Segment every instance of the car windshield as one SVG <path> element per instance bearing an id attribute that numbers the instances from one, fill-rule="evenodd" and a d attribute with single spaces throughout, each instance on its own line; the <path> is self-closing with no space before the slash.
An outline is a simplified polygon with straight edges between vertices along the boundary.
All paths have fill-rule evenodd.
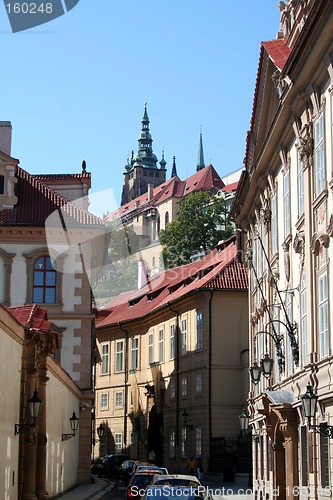
<path id="1" fill-rule="evenodd" d="M 150 484 L 152 477 L 153 474 L 139 475 L 141 474 L 135 474 L 131 482 L 131 486 L 142 485 L 146 485 Z"/>

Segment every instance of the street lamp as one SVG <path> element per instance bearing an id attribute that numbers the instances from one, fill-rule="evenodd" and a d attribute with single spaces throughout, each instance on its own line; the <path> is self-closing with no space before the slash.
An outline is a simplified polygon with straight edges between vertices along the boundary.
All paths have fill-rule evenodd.
<path id="1" fill-rule="evenodd" d="M 182 414 L 183 423 L 186 429 L 187 427 L 189 430 L 193 430 L 193 425 L 187 423 L 188 421 L 189 415 L 186 410 L 186 408 Z"/>
<path id="2" fill-rule="evenodd" d="M 248 412 L 246 407 L 245 407 L 242 412 L 239 416 L 239 418 L 241 433 L 244 438 L 252 436 L 251 437 L 253 441 L 259 441 L 259 436 L 255 435 L 257 434 L 251 435 L 251 431 L 249 427 L 249 424 L 250 416 Z"/>
<path id="3" fill-rule="evenodd" d="M 314 395 L 312 386 L 308 383 L 306 393 L 301 396 L 302 406 L 303 412 L 308 421 L 308 427 L 318 433 L 325 437 L 333 438 L 333 426 L 328 426 L 326 422 L 318 425 L 311 425 L 311 419 L 314 419 L 317 408 L 317 403 L 318 397 L 315 393 Z"/>
<path id="4" fill-rule="evenodd" d="M 67 434 L 62 434 L 62 441 L 66 441 L 70 439 L 71 437 L 75 436 L 75 434 L 78 428 L 79 420 L 74 410 L 72 417 L 70 418 L 69 418 L 71 430 L 74 432 Z"/>
<path id="5" fill-rule="evenodd" d="M 15 424 L 15 435 L 20 434 L 27 431 L 30 428 L 35 427 L 36 422 L 38 419 L 40 413 L 42 401 L 39 397 L 38 393 L 36 388 L 34 391 L 33 397 L 28 400 L 28 405 L 30 416 L 33 420 L 33 424 Z"/>

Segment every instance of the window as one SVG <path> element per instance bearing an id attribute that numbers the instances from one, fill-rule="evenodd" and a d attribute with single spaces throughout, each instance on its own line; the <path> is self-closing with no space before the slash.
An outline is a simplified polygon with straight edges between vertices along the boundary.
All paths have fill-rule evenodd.
<path id="1" fill-rule="evenodd" d="M 291 346 L 289 338 L 287 333 L 286 332 L 285 342 L 287 353 L 287 374 L 290 375 L 293 373 L 293 358 Z M 292 300 L 292 296 L 290 292 L 287 292 L 286 295 L 286 304 L 285 302 L 286 310 L 287 314 L 291 324 L 293 323 L 293 317 Z"/>
<path id="2" fill-rule="evenodd" d="M 175 324 L 171 325 L 170 326 L 170 360 L 174 359 L 175 357 Z"/>
<path id="3" fill-rule="evenodd" d="M 198 397 L 198 395 L 202 395 L 202 374 L 197 374 L 195 378 L 195 393 Z"/>
<path id="4" fill-rule="evenodd" d="M 183 319 L 181 322 L 181 355 L 186 355 L 187 351 L 187 323 L 186 319 Z"/>
<path id="5" fill-rule="evenodd" d="M 123 340 L 119 340 L 117 341 L 116 342 L 116 372 L 120 372 L 124 371 L 124 342 Z"/>
<path id="6" fill-rule="evenodd" d="M 4 194 L 4 176 L 2 175 L 0 175 L 0 194 Z"/>
<path id="7" fill-rule="evenodd" d="M 162 363 L 164 362 L 164 330 L 162 329 L 160 330 L 159 331 L 159 344 L 158 348 L 159 352 L 159 362 Z"/>
<path id="8" fill-rule="evenodd" d="M 202 325 L 202 313 L 201 311 L 197 311 L 196 316 L 196 349 L 197 351 L 201 351 L 203 348 L 203 332 Z"/>
<path id="9" fill-rule="evenodd" d="M 40 303 L 52 304 L 56 302 L 56 272 L 53 266 L 52 260 L 47 256 L 42 256 L 35 261 L 33 271 L 33 302 Z"/>
<path id="10" fill-rule="evenodd" d="M 170 399 L 174 399 L 176 395 L 175 379 L 171 379 L 170 384 Z"/>
<path id="11" fill-rule="evenodd" d="M 151 331 L 148 336 L 148 362 L 150 366 L 154 361 L 153 354 L 153 334 Z"/>
<path id="12" fill-rule="evenodd" d="M 139 367 L 139 341 L 138 337 L 133 337 L 131 340 L 131 369 L 138 369 Z"/>
<path id="13" fill-rule="evenodd" d="M 186 397 L 188 392 L 187 390 L 188 384 L 187 377 L 183 377 L 181 380 L 181 395 L 184 397 Z"/>
<path id="14" fill-rule="evenodd" d="M 100 456 L 105 456 L 107 453 L 107 437 L 108 439 L 107 433 L 103 433 L 102 438 L 101 436 L 100 447 Z"/>
<path id="15" fill-rule="evenodd" d="M 302 364 L 304 367 L 306 363 L 307 349 L 307 320 L 306 297 L 306 276 L 304 270 L 301 275 L 300 292 L 300 324 L 301 346 Z"/>
<path id="16" fill-rule="evenodd" d="M 271 220 L 272 248 L 272 255 L 276 254 L 278 250 L 278 230 L 277 209 L 277 195 L 275 194 L 274 193 L 271 199 Z"/>
<path id="17" fill-rule="evenodd" d="M 102 343 L 102 353 L 101 357 L 102 359 L 101 374 L 108 374 L 109 372 L 109 345 L 108 343 L 104 343 L 103 345 Z"/>
<path id="18" fill-rule="evenodd" d="M 122 451 L 122 434 L 120 433 L 115 433 L 115 452 L 117 453 L 121 453 Z"/>
<path id="19" fill-rule="evenodd" d="M 289 169 L 288 169 L 283 178 L 283 183 L 284 189 L 283 193 L 284 199 L 283 203 L 284 205 L 284 235 L 285 239 L 290 233 L 291 227 L 291 223 L 290 202 L 291 202 L 290 197 L 290 173 Z"/>
<path id="20" fill-rule="evenodd" d="M 301 426 L 300 441 L 301 439 L 301 462 L 300 460 L 301 466 L 301 482 L 302 486 L 308 486 L 309 475 L 308 464 L 308 452 L 307 447 L 308 449 L 307 435 L 308 431 L 306 426 Z"/>
<path id="21" fill-rule="evenodd" d="M 321 487 L 329 489 L 330 485 L 330 461 L 329 444 L 329 440 L 327 437 L 320 435 L 319 440 L 320 438 L 320 471 Z"/>
<path id="22" fill-rule="evenodd" d="M 319 351 L 320 359 L 328 355 L 328 297 L 328 291 L 327 274 L 321 275 L 318 280 L 318 319 L 319 341 Z"/>
<path id="23" fill-rule="evenodd" d="M 169 213 L 168 210 L 165 214 L 165 227 L 169 222 Z"/>
<path id="24" fill-rule="evenodd" d="M 197 457 L 202 456 L 202 428 L 200 427 L 196 427 L 195 430 L 195 445 L 196 455 Z"/>
<path id="25" fill-rule="evenodd" d="M 182 428 L 181 431 L 181 456 L 182 458 L 186 458 L 187 456 L 187 430 L 186 428 Z"/>
<path id="26" fill-rule="evenodd" d="M 314 132 L 315 162 L 315 193 L 317 197 L 323 190 L 325 186 L 325 151 L 324 128 L 324 117 L 323 112 L 316 122 L 314 128 Z"/>
<path id="27" fill-rule="evenodd" d="M 115 407 L 118 408 L 122 408 L 123 404 L 123 392 L 121 391 L 116 391 L 115 396 Z"/>
<path id="28" fill-rule="evenodd" d="M 170 446 L 169 451 L 169 457 L 171 458 L 175 458 L 175 430 L 171 430 L 170 434 L 170 438 L 169 445 Z"/>
<path id="29" fill-rule="evenodd" d="M 304 213 L 304 179 L 303 164 L 301 160 L 300 161 L 300 156 L 298 153 L 298 169 L 297 174 L 298 194 L 298 217 L 302 216 Z"/>
<path id="30" fill-rule="evenodd" d="M 108 409 L 108 393 L 102 393 L 101 396 L 100 404 L 101 410 L 105 410 Z"/>

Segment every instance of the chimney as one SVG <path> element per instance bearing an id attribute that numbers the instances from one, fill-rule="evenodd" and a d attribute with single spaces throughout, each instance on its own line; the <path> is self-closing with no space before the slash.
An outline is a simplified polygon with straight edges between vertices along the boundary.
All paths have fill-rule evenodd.
<path id="1" fill-rule="evenodd" d="M 0 151 L 5 153 L 10 156 L 11 154 L 11 146 L 12 130 L 12 126 L 10 121 L 0 121 Z"/>
<path id="2" fill-rule="evenodd" d="M 147 274 L 148 268 L 146 262 L 142 260 L 141 259 L 138 263 L 138 290 L 140 289 L 147 284 Z"/>
<path id="3" fill-rule="evenodd" d="M 153 184 L 148 184 L 148 201 L 150 201 L 152 199 L 153 195 Z"/>

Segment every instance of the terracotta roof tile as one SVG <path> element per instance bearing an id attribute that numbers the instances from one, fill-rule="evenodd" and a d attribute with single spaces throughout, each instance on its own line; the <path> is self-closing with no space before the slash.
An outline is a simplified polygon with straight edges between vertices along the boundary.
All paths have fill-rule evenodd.
<path id="1" fill-rule="evenodd" d="M 52 323 L 47 319 L 47 310 L 38 306 L 35 304 L 28 305 L 16 307 L 8 307 L 7 309 L 14 318 L 26 329 L 44 332 L 46 333 L 51 332 L 52 327 Z"/>
<path id="2" fill-rule="evenodd" d="M 271 41 L 262 42 L 262 45 L 267 52 L 269 56 L 278 69 L 282 70 L 286 62 L 291 51 L 291 48 L 286 45 L 286 40 L 282 39 L 276 39 Z"/>
<path id="3" fill-rule="evenodd" d="M 231 192 L 236 191 L 238 186 L 238 181 L 233 183 L 232 183 L 224 186 L 223 191 L 228 193 Z"/>

